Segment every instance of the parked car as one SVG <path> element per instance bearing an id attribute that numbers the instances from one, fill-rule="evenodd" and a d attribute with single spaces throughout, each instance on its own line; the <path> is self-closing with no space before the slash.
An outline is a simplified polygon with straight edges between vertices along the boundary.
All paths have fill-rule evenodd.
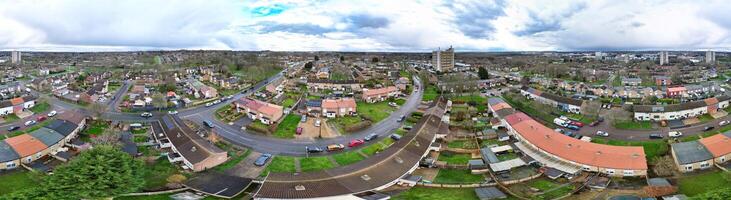
<path id="1" fill-rule="evenodd" d="M 153 116 L 152 113 L 146 112 L 144 112 L 140 114 L 141 117 L 145 117 L 148 118 Z"/>
<path id="2" fill-rule="evenodd" d="M 203 124 L 208 127 L 210 128 L 214 128 L 214 126 L 211 122 L 207 121 L 203 121 Z"/>
<path id="3" fill-rule="evenodd" d="M 598 131 L 597 130 L 596 135 L 604 137 L 608 137 L 609 135 L 607 132 L 603 131 Z"/>
<path id="4" fill-rule="evenodd" d="M 318 119 L 316 120 L 314 125 L 316 126 L 314 127 L 320 127 L 321 123 L 321 121 L 322 120 Z"/>
<path id="5" fill-rule="evenodd" d="M 344 149 L 344 145 L 342 144 L 330 144 L 332 145 L 328 145 L 327 148 L 328 151 L 336 151 Z"/>
<path id="6" fill-rule="evenodd" d="M 45 116 L 39 116 L 38 118 L 37 116 L 37 121 L 41 122 L 46 120 L 48 118 Z"/>
<path id="7" fill-rule="evenodd" d="M 569 118 L 565 116 L 561 116 L 558 118 L 564 121 L 569 121 Z"/>
<path id="8" fill-rule="evenodd" d="M 405 115 L 400 115 L 400 116 L 397 120 L 397 122 L 401 122 L 405 119 Z"/>
<path id="9" fill-rule="evenodd" d="M 349 142 L 348 147 L 356 147 L 360 145 L 365 143 L 364 140 L 360 139 L 354 139 Z"/>
<path id="10" fill-rule="evenodd" d="M 20 129 L 20 127 L 18 126 L 12 126 L 8 128 L 7 131 L 12 132 L 10 131 L 14 131 Z"/>
<path id="11" fill-rule="evenodd" d="M 582 127 L 584 126 L 584 123 L 576 121 L 571 121 L 570 124 L 575 126 Z"/>
<path id="12" fill-rule="evenodd" d="M 573 125 L 569 125 L 565 127 L 572 130 L 579 130 L 580 128 L 580 127 Z"/>
<path id="13" fill-rule="evenodd" d="M 262 154 L 255 160 L 254 164 L 257 166 L 264 166 L 266 163 L 272 156 L 271 154 Z"/>
<path id="14" fill-rule="evenodd" d="M 650 134 L 649 137 L 651 139 L 663 139 L 663 136 L 660 134 Z"/>
<path id="15" fill-rule="evenodd" d="M 220 98 L 219 100 L 215 100 L 213 103 L 213 104 L 217 104 L 221 103 L 221 102 Z"/>
<path id="16" fill-rule="evenodd" d="M 724 120 L 720 122 L 719 121 L 719 126 L 724 126 L 729 124 L 729 121 L 728 120 Z"/>
<path id="17" fill-rule="evenodd" d="M 305 122 L 307 121 L 307 116 L 305 115 L 304 114 L 301 118 L 300 122 L 304 123 Z"/>
<path id="18" fill-rule="evenodd" d="M 370 141 L 375 139 L 379 136 L 377 134 L 373 133 L 372 133 L 368 135 L 363 139 L 366 141 Z"/>
<path id="19" fill-rule="evenodd" d="M 681 137 L 683 135 L 682 132 L 676 131 L 670 131 L 672 132 L 668 132 L 668 136 L 672 138 Z"/>
<path id="20" fill-rule="evenodd" d="M 563 134 L 570 137 L 573 137 L 574 135 L 574 133 L 570 131 L 567 131 Z"/>
<path id="21" fill-rule="evenodd" d="M 400 140 L 402 136 L 397 134 L 391 134 L 390 137 L 395 140 Z"/>
<path id="22" fill-rule="evenodd" d="M 168 114 L 175 115 L 173 114 L 178 114 L 178 111 L 174 110 L 170 110 L 169 112 L 168 110 Z"/>
<path id="23" fill-rule="evenodd" d="M 210 102 L 205 104 L 206 107 L 209 107 L 215 104 L 212 103 Z"/>
<path id="24" fill-rule="evenodd" d="M 52 117 L 56 115 L 57 113 L 57 111 L 53 110 L 47 114 L 48 117 Z"/>
<path id="25" fill-rule="evenodd" d="M 319 153 L 325 151 L 322 148 L 318 147 L 312 147 L 306 146 L 306 151 L 309 153 Z"/>
<path id="26" fill-rule="evenodd" d="M 716 127 L 710 126 L 706 126 L 705 128 L 704 126 L 704 131 L 708 131 L 713 129 Z"/>
<path id="27" fill-rule="evenodd" d="M 301 127 L 297 127 L 296 132 L 297 135 L 301 135 L 303 131 L 303 128 Z"/>
<path id="28" fill-rule="evenodd" d="M 562 134 L 564 133 L 564 130 L 559 128 L 555 128 L 557 129 L 554 129 L 554 131 Z"/>
<path id="29" fill-rule="evenodd" d="M 28 122 L 27 120 L 24 124 L 25 126 L 29 126 L 33 125 L 37 123 L 35 120 L 29 120 Z"/>

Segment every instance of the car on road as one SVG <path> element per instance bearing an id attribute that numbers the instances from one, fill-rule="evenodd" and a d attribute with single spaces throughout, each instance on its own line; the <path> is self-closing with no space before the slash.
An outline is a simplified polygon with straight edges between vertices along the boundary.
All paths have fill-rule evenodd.
<path id="1" fill-rule="evenodd" d="M 24 124 L 25 126 L 29 126 L 33 125 L 37 123 L 35 120 L 29 120 L 28 122 L 27 120 Z"/>
<path id="2" fill-rule="evenodd" d="M 608 137 L 609 135 L 609 133 L 604 131 L 598 131 L 597 130 L 596 135 L 604 137 Z"/>
<path id="3" fill-rule="evenodd" d="M 57 111 L 53 110 L 47 114 L 48 117 L 52 117 L 56 115 L 57 113 Z"/>
<path id="4" fill-rule="evenodd" d="M 662 135 L 657 133 L 652 133 L 654 134 L 650 134 L 649 137 L 651 139 L 663 139 L 663 136 Z"/>
<path id="5" fill-rule="evenodd" d="M 397 120 L 397 122 L 401 122 L 405 119 L 405 115 L 400 115 L 400 116 Z"/>
<path id="6" fill-rule="evenodd" d="M 272 154 L 262 154 L 255 160 L 254 165 L 259 166 L 264 166 L 268 160 L 272 157 Z"/>
<path id="7" fill-rule="evenodd" d="M 344 149 L 344 145 L 342 144 L 330 144 L 332 145 L 328 145 L 327 148 L 328 151 L 336 151 Z"/>
<path id="8" fill-rule="evenodd" d="M 48 118 L 45 116 L 39 116 L 39 118 L 38 116 L 36 120 L 40 122 L 44 121 Z"/>
<path id="9" fill-rule="evenodd" d="M 203 121 L 203 124 L 208 127 L 210 128 L 214 128 L 214 126 L 211 122 L 207 121 Z"/>
<path id="10" fill-rule="evenodd" d="M 7 131 L 12 132 L 10 131 L 14 131 L 20 129 L 20 127 L 18 126 L 12 126 L 8 128 Z"/>
<path id="11" fill-rule="evenodd" d="M 724 120 L 720 122 L 719 121 L 719 126 L 724 126 L 729 124 L 729 121 L 728 120 Z"/>
<path id="12" fill-rule="evenodd" d="M 319 153 L 325 151 L 322 148 L 318 147 L 312 147 L 306 146 L 306 148 L 305 148 L 308 153 Z"/>
<path id="13" fill-rule="evenodd" d="M 142 117 L 148 118 L 153 116 L 152 113 L 146 112 L 144 112 L 139 115 Z"/>
<path id="14" fill-rule="evenodd" d="M 397 134 L 391 134 L 390 137 L 391 138 L 394 140 L 400 140 L 402 136 Z"/>
<path id="15" fill-rule="evenodd" d="M 217 104 L 221 103 L 221 102 L 220 98 L 219 100 L 215 100 L 213 103 L 213 104 Z"/>
<path id="16" fill-rule="evenodd" d="M 373 133 L 372 133 L 368 135 L 363 139 L 366 141 L 370 141 L 375 139 L 379 136 L 377 134 Z"/>
<path id="17" fill-rule="evenodd" d="M 672 132 L 668 132 L 668 136 L 672 138 L 681 137 L 683 135 L 682 132 L 676 131 L 670 131 Z"/>
<path id="18" fill-rule="evenodd" d="M 348 147 L 356 147 L 365 143 L 364 140 L 360 139 L 354 139 L 349 142 Z"/>
<path id="19" fill-rule="evenodd" d="M 175 115 L 173 114 L 178 114 L 178 111 L 176 110 L 171 110 L 167 112 L 169 113 L 167 114 Z"/>
<path id="20" fill-rule="evenodd" d="M 716 127 L 710 126 L 706 126 L 705 128 L 704 126 L 704 131 L 708 131 L 713 129 Z"/>

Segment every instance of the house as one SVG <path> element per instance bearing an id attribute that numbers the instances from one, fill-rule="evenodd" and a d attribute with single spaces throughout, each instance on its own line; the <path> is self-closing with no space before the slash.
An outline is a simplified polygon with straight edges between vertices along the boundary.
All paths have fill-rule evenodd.
<path id="1" fill-rule="evenodd" d="M 190 94 L 194 95 L 197 98 L 207 98 L 205 99 L 212 98 L 218 96 L 218 92 L 215 88 L 208 86 L 201 82 L 197 80 L 195 80 L 187 82 L 188 87 L 190 90 Z"/>
<path id="2" fill-rule="evenodd" d="M 307 113 L 313 116 L 319 116 L 322 112 L 322 100 L 316 99 L 318 100 L 309 100 L 305 103 L 306 105 Z"/>
<path id="3" fill-rule="evenodd" d="M 521 93 L 529 99 L 533 99 L 542 103 L 554 106 L 561 110 L 568 112 L 575 113 L 581 113 L 581 106 L 583 105 L 583 101 L 566 97 L 561 96 L 549 93 L 543 92 L 527 86 L 523 86 L 521 89 Z"/>
<path id="4" fill-rule="evenodd" d="M 372 103 L 376 102 L 383 101 L 391 97 L 394 97 L 399 93 L 397 88 L 394 86 L 390 86 L 388 87 L 373 89 L 363 89 L 363 93 L 362 98 L 365 102 Z"/>
<path id="5" fill-rule="evenodd" d="M 666 76 L 654 76 L 655 84 L 658 86 L 665 86 L 672 85 L 672 81 L 670 77 Z"/>
<path id="6" fill-rule="evenodd" d="M 719 164 L 724 163 L 731 159 L 731 132 L 728 131 L 721 134 L 717 134 L 709 137 L 705 137 L 698 141 L 713 155 L 714 159 L 713 162 Z"/>
<path id="7" fill-rule="evenodd" d="M 362 85 L 358 81 L 352 80 L 337 80 L 315 79 L 308 79 L 306 84 L 309 91 L 315 91 L 327 90 L 342 91 L 352 91 L 357 92 L 362 90 Z"/>
<path id="8" fill-rule="evenodd" d="M 671 144 L 671 153 L 677 167 L 681 172 L 691 172 L 695 170 L 700 170 L 709 168 L 713 166 L 713 156 L 700 141 L 690 141 L 688 142 L 684 142 Z"/>
<path id="9" fill-rule="evenodd" d="M 623 85 L 628 86 L 637 86 L 641 85 L 642 81 L 643 80 L 639 78 L 635 78 L 623 77 L 621 79 Z"/>
<path id="10" fill-rule="evenodd" d="M 713 114 L 729 106 L 729 101 L 731 97 L 723 95 L 698 101 L 687 102 L 679 104 L 661 105 L 636 105 L 632 106 L 632 111 L 636 120 L 643 121 L 650 121 L 673 120 L 690 118 L 705 114 Z"/>
<path id="11" fill-rule="evenodd" d="M 24 96 L 22 97 L 18 97 L 7 100 L 0 101 L 0 115 L 7 115 L 13 113 L 17 113 L 22 112 L 26 110 L 35 106 L 35 102 L 37 98 L 34 96 Z"/>
<path id="12" fill-rule="evenodd" d="M 341 117 L 347 115 L 352 115 L 356 113 L 356 101 L 352 98 L 345 98 L 341 99 L 328 99 L 322 100 L 322 106 L 321 104 L 322 111 L 322 115 L 327 117 L 332 118 L 340 116 Z"/>
<path id="13" fill-rule="evenodd" d="M 400 78 L 394 82 L 394 84 L 399 90 L 404 91 L 406 90 L 408 85 L 410 82 L 410 80 L 409 79 L 405 77 L 402 77 Z"/>
<path id="14" fill-rule="evenodd" d="M 234 107 L 236 108 L 238 112 L 246 112 L 248 117 L 253 120 L 259 120 L 265 124 L 272 124 L 278 122 L 282 118 L 283 114 L 283 107 L 281 106 L 253 99 L 246 97 L 245 97 L 233 102 Z"/>
<path id="15" fill-rule="evenodd" d="M 161 148 L 169 148 L 172 152 L 168 154 L 168 160 L 172 162 L 182 162 L 185 168 L 193 171 L 198 172 L 210 169 L 223 163 L 228 160 L 228 155 L 226 151 L 222 150 L 189 127 L 179 118 L 173 115 L 165 115 L 158 121 L 153 122 L 153 134 L 160 143 Z"/>
<path id="16" fill-rule="evenodd" d="M 6 141 L 2 140 L 1 142 L 0 140 L 0 170 L 7 169 L 12 169 L 18 167 L 20 164 L 20 157 L 17 153 Z"/>
<path id="17" fill-rule="evenodd" d="M 319 79 L 329 79 L 330 75 L 330 68 L 326 67 L 324 67 L 319 69 L 315 76 Z"/>
<path id="18" fill-rule="evenodd" d="M 667 90 L 667 97 L 670 97 L 681 96 L 685 94 L 686 94 L 687 90 L 684 86 L 678 86 L 674 87 L 668 87 Z"/>

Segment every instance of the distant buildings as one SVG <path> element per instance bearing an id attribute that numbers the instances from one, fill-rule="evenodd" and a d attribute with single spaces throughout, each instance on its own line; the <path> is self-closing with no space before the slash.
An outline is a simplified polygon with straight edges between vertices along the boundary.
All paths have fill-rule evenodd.
<path id="1" fill-rule="evenodd" d="M 664 51 L 660 51 L 662 52 L 659 52 L 658 58 L 660 62 L 659 64 L 662 65 L 668 64 L 669 63 L 669 59 L 668 52 Z"/>
<path id="2" fill-rule="evenodd" d="M 707 64 L 711 64 L 715 63 L 716 58 L 715 57 L 715 52 L 713 51 L 706 51 L 705 60 L 705 61 Z"/>
<path id="3" fill-rule="evenodd" d="M 11 54 L 11 63 L 14 64 L 20 64 L 22 61 L 22 56 L 21 52 L 17 51 L 12 51 Z"/>
<path id="4" fill-rule="evenodd" d="M 438 71 L 443 72 L 450 71 L 454 68 L 455 64 L 454 55 L 454 50 L 451 46 L 448 49 L 443 51 L 439 49 L 435 51 L 433 51 L 432 58 L 432 64 L 434 68 Z"/>

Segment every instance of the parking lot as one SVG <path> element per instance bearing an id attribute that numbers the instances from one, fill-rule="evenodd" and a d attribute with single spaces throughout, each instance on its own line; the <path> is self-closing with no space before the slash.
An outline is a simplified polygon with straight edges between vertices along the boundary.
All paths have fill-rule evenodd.
<path id="1" fill-rule="evenodd" d="M 298 139 L 308 139 L 317 138 L 321 136 L 323 138 L 334 138 L 340 135 L 335 131 L 333 131 L 331 127 L 327 125 L 327 120 L 323 119 L 320 119 L 321 123 L 319 127 L 315 126 L 315 121 L 316 123 L 317 118 L 312 117 L 308 117 L 305 122 L 300 122 L 298 126 L 303 128 L 302 135 L 294 135 Z"/>

